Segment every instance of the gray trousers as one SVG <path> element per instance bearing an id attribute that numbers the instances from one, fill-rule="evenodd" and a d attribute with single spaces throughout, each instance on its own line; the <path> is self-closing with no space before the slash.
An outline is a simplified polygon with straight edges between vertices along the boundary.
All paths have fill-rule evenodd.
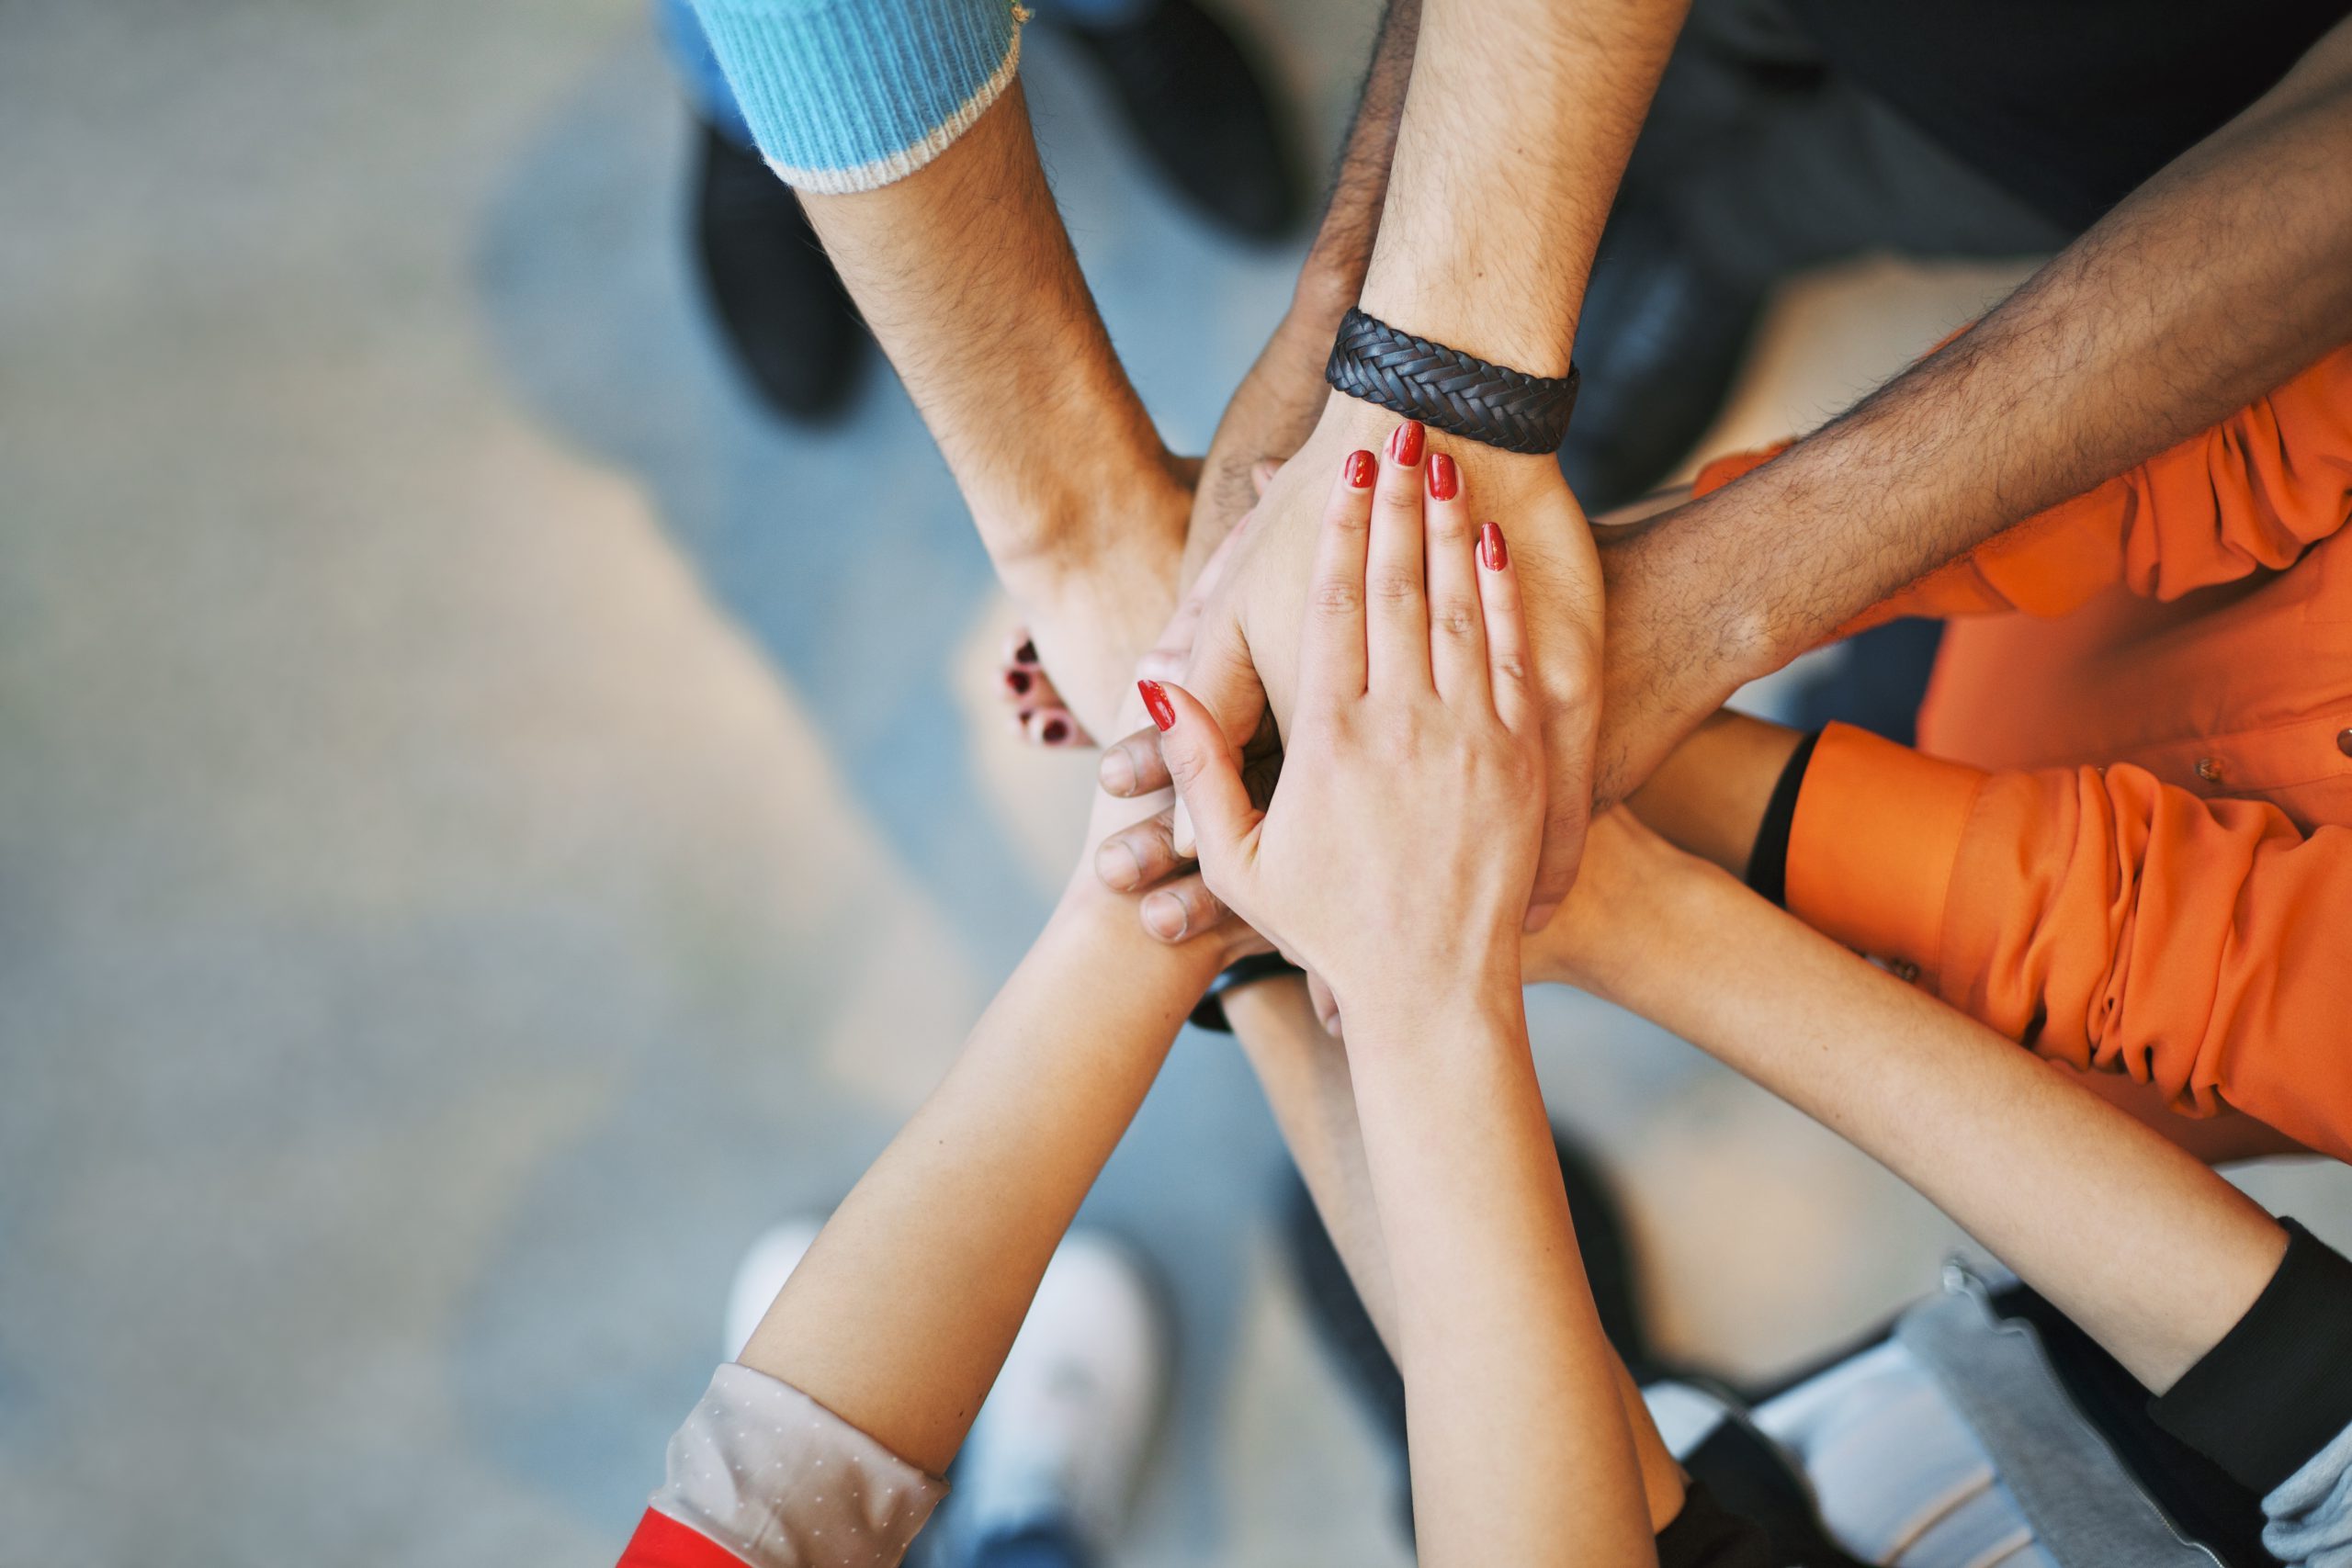
<path id="1" fill-rule="evenodd" d="M 2053 251 L 2073 240 L 2074 232 L 2033 210 L 1916 129 L 1892 107 L 1826 66 L 1817 49 L 1776 0 L 1696 0 L 1631 161 L 1619 199 L 1620 210 L 1640 206 L 1667 220 L 1704 262 L 1727 280 L 1758 286 L 1800 269 L 1872 251 L 1935 257 L 2003 257 Z"/>

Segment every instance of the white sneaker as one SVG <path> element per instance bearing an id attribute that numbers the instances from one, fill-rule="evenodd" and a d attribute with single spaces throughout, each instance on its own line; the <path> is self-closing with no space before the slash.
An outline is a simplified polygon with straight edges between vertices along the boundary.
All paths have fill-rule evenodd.
<path id="1" fill-rule="evenodd" d="M 1068 1525 L 1100 1561 L 1114 1542 L 1167 1399 L 1172 1351 L 1165 1312 L 1134 1256 L 1101 1232 L 1074 1231 L 1063 1242 L 1050 1262 L 1023 1327 L 961 1452 L 955 1478 L 952 1562 L 979 1544 L 1047 1521 Z"/>
<path id="2" fill-rule="evenodd" d="M 785 1221 L 756 1238 L 741 1259 L 729 1293 L 724 1324 L 722 1351 L 726 1360 L 737 1359 L 780 1290 L 811 1246 L 827 1216 L 814 1213 Z"/>

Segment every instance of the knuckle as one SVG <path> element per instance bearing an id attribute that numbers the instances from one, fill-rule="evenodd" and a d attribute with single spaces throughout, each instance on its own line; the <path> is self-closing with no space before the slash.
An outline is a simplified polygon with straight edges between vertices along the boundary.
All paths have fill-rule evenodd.
<path id="1" fill-rule="evenodd" d="M 1531 679 L 1531 671 L 1524 654 L 1514 650 L 1499 653 L 1492 660 L 1492 672 L 1498 681 L 1519 686 L 1524 686 Z"/>
<path id="2" fill-rule="evenodd" d="M 1338 617 L 1353 615 L 1361 610 L 1364 592 L 1361 585 L 1346 577 L 1328 577 L 1317 581 L 1310 594 L 1311 607 L 1319 614 Z"/>
<path id="3" fill-rule="evenodd" d="M 1402 567 L 1385 566 L 1368 573 L 1366 584 L 1366 594 L 1375 602 L 1391 605 L 1408 604 L 1419 598 L 1422 591 L 1419 573 Z"/>
<path id="4" fill-rule="evenodd" d="M 1456 640 L 1468 640 L 1481 626 L 1481 618 L 1477 606 L 1466 599 L 1450 595 L 1433 602 L 1430 608 L 1430 619 L 1433 633 Z"/>

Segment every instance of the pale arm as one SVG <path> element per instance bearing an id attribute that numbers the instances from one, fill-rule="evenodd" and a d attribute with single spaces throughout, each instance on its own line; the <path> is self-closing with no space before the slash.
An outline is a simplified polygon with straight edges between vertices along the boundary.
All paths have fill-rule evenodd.
<path id="1" fill-rule="evenodd" d="M 1038 942 L 983 1017 L 948 1076 L 838 1208 L 739 1358 L 743 1364 L 794 1386 L 909 1462 L 936 1475 L 955 1454 L 1002 1362 L 1054 1249 L 1148 1089 L 1185 1014 L 1227 955 L 1216 936 L 1171 950 L 1155 942 L 1087 874 L 1072 887 Z"/>
<path id="2" fill-rule="evenodd" d="M 1714 870 L 1624 823 L 1609 823 L 1607 919 L 1581 917 L 1577 932 L 1546 932 L 1577 954 L 1551 970 L 1675 1031 L 1846 1137 L 1929 1198 L 2095 1338 L 2152 1391 L 2164 1392 L 2236 1323 L 2271 1278 L 2285 1249 L 2285 1234 L 2267 1214 L 2193 1157 L 1996 1034 L 1855 957 Z"/>
<path id="3" fill-rule="evenodd" d="M 1269 982 L 1227 993 L 1224 1010 L 1260 1083 L 1305 1185 L 1375 1329 L 1393 1357 L 1400 1350 L 1393 1283 L 1345 1050 L 1320 1024 L 1303 981 L 1293 979 Z M 1652 1532 L 1661 1530 L 1679 1514 L 1685 1495 L 1682 1476 L 1622 1361 L 1614 1372 L 1619 1400 L 1634 1439 Z"/>

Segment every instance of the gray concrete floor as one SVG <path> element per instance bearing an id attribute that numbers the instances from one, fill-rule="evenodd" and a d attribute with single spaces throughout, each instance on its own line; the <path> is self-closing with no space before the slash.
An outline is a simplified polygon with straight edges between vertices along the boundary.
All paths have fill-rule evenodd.
<path id="1" fill-rule="evenodd" d="M 738 1248 L 774 1217 L 833 1201 L 924 1090 L 1032 928 L 1072 850 L 1088 764 L 1013 746 L 987 702 L 987 655 L 1005 615 L 947 479 L 896 384 L 877 375 L 841 431 L 780 432 L 747 404 L 695 308 L 680 242 L 684 120 L 635 1 L 101 6 L 17 0 L 0 10 L 0 1562 L 403 1564 L 609 1562 L 714 1356 L 721 1294 Z M 1306 1340 L 1266 1219 L 1279 1148 L 1245 1070 L 1226 1043 L 1188 1038 L 1091 1207 L 1148 1247 L 1176 1284 L 1183 1350 L 1177 1408 L 1135 1532 L 1139 1564 L 1397 1562 L 1382 1461 Z M 1668 1038 L 1572 995 L 1533 1010 L 1556 1106 L 1612 1163 L 1634 1214 L 1661 1339 L 1736 1371 L 1784 1366 L 1874 1319 L 1923 1282 L 1953 1233 L 1869 1163 Z M 1174 444 L 1196 448 L 1283 299 L 1290 262 L 1205 238 L 1147 185 L 1074 61 L 1041 39 L 1027 73 L 1057 182 L 1112 326 Z M 1799 290 L 1784 306 L 1725 440 L 1804 423 L 1977 306 L 2004 276 L 1874 269 Z M 1335 134 L 1371 17 L 1355 0 L 1262 0 L 1257 13 L 1323 142 Z M 2352 1216 L 2335 1175 L 2288 1171 L 2264 1190 Z"/>

